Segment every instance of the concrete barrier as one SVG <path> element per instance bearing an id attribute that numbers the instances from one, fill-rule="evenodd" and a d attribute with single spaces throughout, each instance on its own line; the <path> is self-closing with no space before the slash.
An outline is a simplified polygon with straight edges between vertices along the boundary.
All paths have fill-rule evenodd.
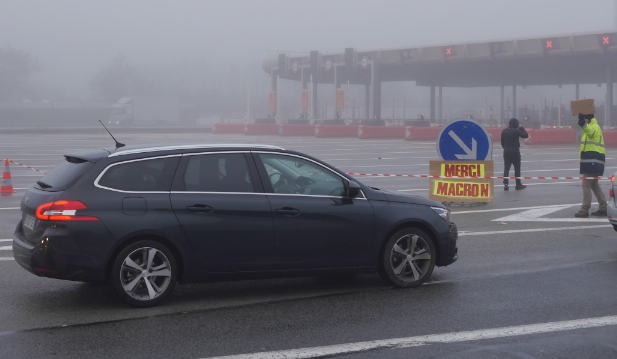
<path id="1" fill-rule="evenodd" d="M 486 129 L 488 133 L 489 132 L 493 138 L 494 143 L 495 141 L 500 143 L 501 139 L 501 134 L 505 127 L 501 128 L 493 127 L 486 128 Z"/>
<path id="2" fill-rule="evenodd" d="M 244 128 L 244 135 L 279 135 L 279 124 L 246 124 Z"/>
<path id="3" fill-rule="evenodd" d="M 279 135 L 284 136 L 315 136 L 315 125 L 305 124 L 280 124 L 279 127 Z"/>
<path id="4" fill-rule="evenodd" d="M 417 127 L 409 126 L 405 128 L 405 140 L 418 141 L 436 140 L 442 128 L 440 127 Z"/>
<path id="5" fill-rule="evenodd" d="M 358 128 L 358 137 L 364 139 L 403 139 L 405 136 L 405 126 L 369 126 L 359 125 Z"/>
<path id="6" fill-rule="evenodd" d="M 314 131 L 316 137 L 358 137 L 358 125 L 315 125 L 315 133 Z"/>
<path id="7" fill-rule="evenodd" d="M 530 134 L 530 138 L 524 142 L 529 145 L 542 144 L 571 144 L 576 143 L 576 131 L 572 129 L 529 129 L 526 131 Z"/>
<path id="8" fill-rule="evenodd" d="M 606 147 L 617 147 L 617 130 L 605 130 L 607 131 L 603 131 L 604 142 Z"/>
<path id="9" fill-rule="evenodd" d="M 215 123 L 214 126 L 212 133 L 217 134 L 240 134 L 244 132 L 244 128 L 245 124 L 243 123 Z"/>

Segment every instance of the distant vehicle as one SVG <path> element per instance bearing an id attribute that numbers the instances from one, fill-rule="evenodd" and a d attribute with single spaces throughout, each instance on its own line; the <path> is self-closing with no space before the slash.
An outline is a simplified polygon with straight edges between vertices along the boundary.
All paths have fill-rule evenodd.
<path id="1" fill-rule="evenodd" d="M 52 170 L 27 191 L 21 202 L 22 216 L 13 236 L 13 254 L 18 264 L 37 276 L 78 281 L 109 282 L 121 299 L 133 306 L 142 307 L 157 305 L 170 295 L 177 282 L 185 283 L 323 274 L 335 272 L 370 273 L 378 272 L 384 280 L 398 287 L 416 287 L 428 280 L 435 266 L 446 266 L 457 261 L 457 226 L 450 221 L 450 211 L 440 203 L 419 197 L 370 187 L 360 183 L 354 178 L 315 158 L 272 145 L 192 145 L 88 150 L 65 155 L 66 160 Z"/>
<path id="2" fill-rule="evenodd" d="M 117 103 L 113 104 L 110 116 L 108 121 L 110 125 L 136 125 L 159 124 L 178 124 L 179 120 L 179 107 L 178 98 L 174 97 L 123 97 Z"/>

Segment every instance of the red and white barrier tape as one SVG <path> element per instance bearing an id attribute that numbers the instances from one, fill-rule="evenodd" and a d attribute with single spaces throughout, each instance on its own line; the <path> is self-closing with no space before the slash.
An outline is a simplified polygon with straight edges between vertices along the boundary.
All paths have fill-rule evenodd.
<path id="1" fill-rule="evenodd" d="M 17 162 L 7 159 L 9 162 L 17 165 L 22 166 L 35 171 L 45 174 L 47 174 L 48 173 L 34 168 Z"/>
<path id="2" fill-rule="evenodd" d="M 551 180 L 567 180 L 590 179 L 598 179 L 609 180 L 613 177 L 511 177 L 495 176 L 491 177 L 487 176 L 483 177 L 453 176 L 423 175 L 393 174 L 383 174 L 361 173 L 347 173 L 348 175 L 361 176 L 389 177 L 403 177 L 426 178 L 437 178 L 460 179 L 528 179 Z"/>
<path id="3" fill-rule="evenodd" d="M 490 176 L 479 177 L 459 176 L 449 176 L 427 175 L 394 174 L 386 174 L 364 173 L 347 173 L 348 175 L 361 176 L 388 177 L 399 177 L 422 178 L 438 178 L 461 179 L 523 179 L 546 180 L 568 180 L 591 179 L 611 180 L 613 177 L 526 177 L 518 177 Z M 10 162 L 44 174 L 48 173 L 26 165 L 7 159 Z"/>

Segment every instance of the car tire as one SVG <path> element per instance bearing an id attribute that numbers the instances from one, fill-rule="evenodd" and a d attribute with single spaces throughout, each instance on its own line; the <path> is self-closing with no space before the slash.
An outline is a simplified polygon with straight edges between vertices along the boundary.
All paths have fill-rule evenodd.
<path id="1" fill-rule="evenodd" d="M 410 288 L 419 286 L 429 279 L 435 266 L 436 260 L 436 251 L 432 239 L 425 232 L 415 228 L 405 228 L 394 233 L 388 240 L 384 248 L 380 262 L 379 273 L 383 279 L 397 287 L 404 288 Z"/>
<path id="2" fill-rule="evenodd" d="M 158 305 L 170 295 L 176 285 L 178 269 L 174 255 L 166 246 L 158 242 L 150 240 L 142 240 L 130 244 L 120 251 L 114 260 L 111 272 L 110 283 L 114 290 L 123 301 L 134 307 L 150 307 Z"/>

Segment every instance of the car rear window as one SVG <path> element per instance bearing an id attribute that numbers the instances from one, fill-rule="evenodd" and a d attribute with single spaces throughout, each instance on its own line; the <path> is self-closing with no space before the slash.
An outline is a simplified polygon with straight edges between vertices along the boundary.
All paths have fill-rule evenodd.
<path id="1" fill-rule="evenodd" d="M 95 164 L 88 161 L 71 158 L 65 158 L 65 160 L 56 166 L 36 183 L 35 187 L 39 189 L 52 192 L 59 191 L 63 191 L 69 188 L 84 174 Z"/>
<path id="2" fill-rule="evenodd" d="M 116 164 L 116 165 L 109 166 L 97 183 L 101 186 L 124 191 L 143 191 L 147 192 L 156 191 L 169 191 L 176 167 L 180 157 L 166 157 L 168 158 L 148 159 Z"/>

